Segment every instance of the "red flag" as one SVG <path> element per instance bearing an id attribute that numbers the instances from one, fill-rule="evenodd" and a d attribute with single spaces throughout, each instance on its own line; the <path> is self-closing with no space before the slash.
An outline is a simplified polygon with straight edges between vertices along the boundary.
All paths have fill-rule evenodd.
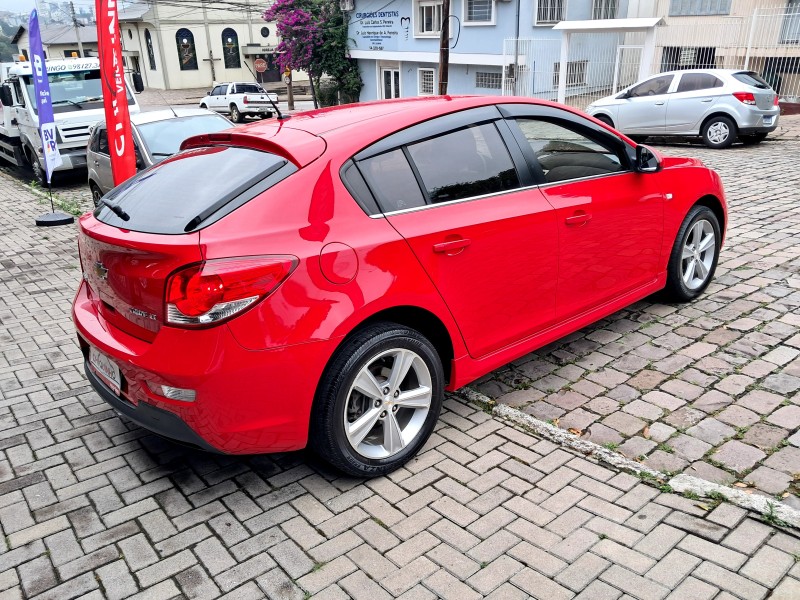
<path id="1" fill-rule="evenodd" d="M 120 32 L 118 21 L 117 0 L 96 0 L 97 34 L 105 114 L 114 183 L 118 185 L 136 173 L 136 163 L 129 115 L 127 94 L 121 50 Z"/>

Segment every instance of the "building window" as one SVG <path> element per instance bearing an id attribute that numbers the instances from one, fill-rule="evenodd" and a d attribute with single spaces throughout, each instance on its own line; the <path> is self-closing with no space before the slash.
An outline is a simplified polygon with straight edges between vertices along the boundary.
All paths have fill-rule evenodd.
<path id="1" fill-rule="evenodd" d="M 592 17 L 594 19 L 614 19 L 617 15 L 617 0 L 594 0 L 593 4 Z"/>
<path id="2" fill-rule="evenodd" d="M 434 69 L 428 68 L 420 68 L 418 71 L 418 95 L 420 96 L 435 95 L 435 74 Z"/>
<path id="3" fill-rule="evenodd" d="M 225 28 L 222 33 L 222 38 L 224 62 L 225 68 L 241 68 L 241 64 L 237 32 L 231 28 Z"/>
<path id="4" fill-rule="evenodd" d="M 501 89 L 502 83 L 502 73 L 486 72 L 476 72 L 475 85 L 476 88 L 487 89 Z"/>
<path id="5" fill-rule="evenodd" d="M 176 34 L 176 41 L 179 59 L 180 70 L 198 70 L 198 64 L 194 39 L 193 34 L 187 28 L 180 28 Z"/>
<path id="6" fill-rule="evenodd" d="M 152 39 L 149 30 L 145 28 L 145 38 L 147 53 L 148 57 L 149 67 L 151 71 L 156 71 L 156 64 Z"/>
<path id="7" fill-rule="evenodd" d="M 494 24 L 493 4 L 493 0 L 465 0 L 466 8 L 465 23 L 480 24 Z"/>
<path id="8" fill-rule="evenodd" d="M 584 85 L 586 84 L 586 80 L 588 60 L 584 60 L 582 61 L 572 61 L 567 63 L 567 70 L 566 83 L 567 87 L 572 87 Z M 554 63 L 553 82 L 553 87 L 558 89 L 560 70 L 560 62 L 558 63 Z"/>
<path id="9" fill-rule="evenodd" d="M 670 0 L 669 16 L 692 16 L 715 15 L 729 15 L 731 10 L 731 0 Z"/>
<path id="10" fill-rule="evenodd" d="M 537 6 L 536 19 L 536 24 L 551 24 L 561 22 L 564 18 L 566 0 L 538 0 Z"/>
<path id="11" fill-rule="evenodd" d="M 417 17 L 417 22 L 416 27 L 418 35 L 436 35 L 440 34 L 442 25 L 442 4 L 441 0 L 418 0 L 416 13 Z"/>

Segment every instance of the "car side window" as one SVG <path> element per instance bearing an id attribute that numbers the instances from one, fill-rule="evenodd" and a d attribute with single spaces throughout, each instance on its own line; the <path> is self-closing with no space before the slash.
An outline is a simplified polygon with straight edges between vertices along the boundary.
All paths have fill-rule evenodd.
<path id="1" fill-rule="evenodd" d="M 688 92 L 714 88 L 723 86 L 723 82 L 713 75 L 704 73 L 683 73 L 678 85 L 677 92 Z"/>
<path id="2" fill-rule="evenodd" d="M 223 85 L 219 86 L 218 86 L 213 90 L 212 95 L 225 95 L 227 87 L 228 86 Z"/>
<path id="3" fill-rule="evenodd" d="M 640 97 L 665 94 L 667 93 L 674 77 L 673 75 L 665 75 L 652 78 L 632 88 L 627 95 L 630 97 Z"/>
<path id="4" fill-rule="evenodd" d="M 237 93 L 263 93 L 261 89 L 255 85 L 244 84 L 246 85 L 237 85 Z"/>
<path id="5" fill-rule="evenodd" d="M 562 124 L 547 120 L 530 118 L 518 118 L 516 122 L 531 147 L 547 183 L 615 173 L 625 170 L 624 163 L 618 151 L 611 146 L 594 140 L 581 133 Z"/>
<path id="6" fill-rule="evenodd" d="M 101 128 L 98 134 L 98 145 L 97 152 L 103 154 L 110 155 L 108 142 L 107 132 L 106 128 Z"/>
<path id="7" fill-rule="evenodd" d="M 92 132 L 89 144 L 89 150 L 93 152 L 97 152 L 99 147 L 99 128 L 95 127 Z"/>
<path id="8" fill-rule="evenodd" d="M 408 145 L 408 151 L 424 185 L 431 203 L 445 202 L 515 189 L 520 186 L 519 180 L 514 163 L 494 123 L 471 126 L 420 142 Z"/>
<path id="9" fill-rule="evenodd" d="M 402 149 L 396 149 L 359 161 L 358 166 L 373 193 L 381 209 L 385 213 L 424 206 L 426 202 L 414 174 Z"/>

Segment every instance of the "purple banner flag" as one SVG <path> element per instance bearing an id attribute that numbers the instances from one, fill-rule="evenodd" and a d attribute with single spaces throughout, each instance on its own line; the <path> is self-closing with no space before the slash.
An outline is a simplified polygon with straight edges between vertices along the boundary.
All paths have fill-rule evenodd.
<path id="1" fill-rule="evenodd" d="M 47 175 L 48 185 L 51 181 L 52 173 L 62 162 L 57 146 L 54 117 L 50 94 L 50 90 L 40 32 L 37 9 L 34 9 L 30 15 L 29 24 L 30 56 L 32 63 L 32 73 L 43 153 L 44 164 Z"/>

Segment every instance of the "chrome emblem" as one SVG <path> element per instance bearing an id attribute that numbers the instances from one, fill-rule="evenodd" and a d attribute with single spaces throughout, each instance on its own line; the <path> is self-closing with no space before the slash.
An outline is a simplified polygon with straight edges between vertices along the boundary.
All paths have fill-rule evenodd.
<path id="1" fill-rule="evenodd" d="M 94 271 L 97 277 L 102 280 L 107 280 L 108 276 L 108 270 L 100 261 L 94 263 Z"/>
<path id="2" fill-rule="evenodd" d="M 132 307 L 128 310 L 134 315 L 143 318 L 151 320 L 157 320 L 158 318 L 156 314 L 145 311 L 137 308 Z"/>

